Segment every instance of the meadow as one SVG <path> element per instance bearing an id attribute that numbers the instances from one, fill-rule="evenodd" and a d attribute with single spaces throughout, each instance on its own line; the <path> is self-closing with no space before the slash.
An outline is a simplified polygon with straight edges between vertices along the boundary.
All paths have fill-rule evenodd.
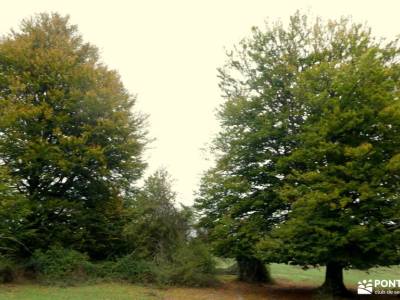
<path id="1" fill-rule="evenodd" d="M 19 300 L 116 300 L 126 300 L 130 299 L 143 300 L 163 299 L 168 300 L 207 300 L 212 299 L 227 300 L 286 299 L 309 299 L 313 297 L 325 300 L 313 291 L 324 281 L 324 268 L 304 270 L 298 267 L 279 264 L 271 264 L 270 269 L 274 280 L 274 284 L 255 285 L 238 282 L 234 275 L 222 275 L 218 276 L 219 282 L 215 286 L 206 288 L 168 287 L 168 288 L 140 285 L 121 282 L 105 282 L 66 287 L 48 286 L 25 282 L 1 285 L 0 290 L 0 300 L 14 299 Z M 346 286 L 354 290 L 358 281 L 365 279 L 400 279 L 400 266 L 391 268 L 380 268 L 372 269 L 368 272 L 356 270 L 347 270 L 344 274 Z M 368 299 L 385 299 L 381 296 L 369 296 Z"/>

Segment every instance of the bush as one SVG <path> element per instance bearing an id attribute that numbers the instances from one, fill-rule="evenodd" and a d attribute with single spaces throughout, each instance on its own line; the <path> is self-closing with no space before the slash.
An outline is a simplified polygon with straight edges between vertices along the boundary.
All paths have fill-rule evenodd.
<path id="1" fill-rule="evenodd" d="M 98 263 L 93 263 L 89 262 L 88 256 L 74 250 L 57 247 L 53 247 L 44 252 L 40 250 L 35 251 L 31 259 L 30 265 L 35 270 L 38 279 L 45 284 L 70 285 L 85 281 L 89 279 L 99 279 L 122 280 L 138 283 L 148 283 L 160 285 L 172 285 L 203 286 L 211 284 L 215 281 L 215 263 L 206 246 L 198 242 L 193 241 L 180 245 L 176 250 L 172 257 L 158 257 L 151 259 L 145 259 L 133 253 L 120 258 L 115 261 L 106 261 Z"/>
<path id="2" fill-rule="evenodd" d="M 89 263 L 85 266 L 85 270 L 87 275 L 89 278 L 98 280 L 99 279 L 111 279 L 120 278 L 117 276 L 115 276 L 115 261 L 113 261 L 107 260 L 109 261 L 104 261 L 93 263 Z"/>
<path id="3" fill-rule="evenodd" d="M 95 273 L 94 266 L 88 261 L 88 256 L 77 251 L 55 246 L 44 252 L 40 250 L 35 251 L 31 259 L 31 264 L 38 275 L 38 279 L 45 283 L 52 284 L 56 284 L 69 285 L 78 282 L 84 281 L 88 279 L 88 273 Z"/>
<path id="4" fill-rule="evenodd" d="M 130 282 L 153 283 L 158 283 L 156 276 L 157 271 L 157 267 L 154 261 L 146 260 L 139 258 L 134 254 L 130 254 L 119 259 L 115 262 L 110 272 L 114 278 L 117 278 L 130 281 Z"/>
<path id="5" fill-rule="evenodd" d="M 204 286 L 212 284 L 215 280 L 215 262 L 208 248 L 202 243 L 198 241 L 192 241 L 179 247 L 173 257 L 173 260 L 171 266 L 171 272 L 169 278 L 171 284 L 175 284 L 189 286 Z"/>
<path id="6" fill-rule="evenodd" d="M 174 285 L 197 286 L 202 286 L 209 285 L 215 281 L 215 264 L 212 256 L 204 245 L 197 242 L 190 242 L 190 243 L 179 246 L 171 258 L 162 257 L 158 257 L 151 259 L 144 259 L 134 254 L 127 255 L 119 259 L 113 264 L 108 265 L 108 269 L 104 271 L 104 274 L 115 279 L 127 280 L 131 282 L 150 283 L 160 285 Z"/>
<path id="7" fill-rule="evenodd" d="M 13 282 L 16 276 L 16 268 L 15 263 L 5 257 L 0 256 L 0 283 L 8 283 Z"/>

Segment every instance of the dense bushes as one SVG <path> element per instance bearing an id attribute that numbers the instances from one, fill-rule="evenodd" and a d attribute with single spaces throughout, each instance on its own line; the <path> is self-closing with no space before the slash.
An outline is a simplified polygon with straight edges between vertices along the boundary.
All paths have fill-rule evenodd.
<path id="1" fill-rule="evenodd" d="M 90 262 L 88 256 L 71 249 L 66 249 L 59 247 L 53 247 L 46 251 L 39 250 L 35 251 L 28 265 L 34 270 L 39 281 L 46 284 L 67 285 L 71 285 L 84 282 L 90 280 L 122 280 L 136 283 L 140 283 L 162 285 L 177 285 L 200 286 L 208 285 L 215 281 L 214 275 L 215 271 L 213 258 L 205 245 L 197 241 L 192 241 L 179 247 L 171 258 L 162 257 L 144 258 L 134 253 L 127 255 L 113 261 Z M 12 268 L 6 264 L 0 261 L 0 282 L 12 281 Z"/>
<path id="2" fill-rule="evenodd" d="M 163 257 L 155 257 L 151 259 L 144 259 L 132 254 L 120 258 L 115 263 L 108 266 L 109 268 L 107 276 L 120 279 L 127 280 L 133 282 L 150 283 L 160 285 L 175 285 L 198 286 L 210 285 L 214 280 L 215 268 L 213 259 L 207 248 L 202 244 L 196 241 L 192 241 L 187 244 L 179 246 L 171 258 Z"/>
<path id="3" fill-rule="evenodd" d="M 15 263 L 5 257 L 0 256 L 0 283 L 7 283 L 11 282 L 15 279 L 16 273 L 16 268 Z"/>
<path id="4" fill-rule="evenodd" d="M 38 276 L 39 280 L 45 283 L 54 284 L 52 283 L 63 284 L 71 284 L 78 282 L 85 281 L 93 271 L 93 264 L 89 262 L 88 256 L 77 251 L 69 249 L 65 249 L 61 247 L 55 246 L 46 251 L 36 250 L 33 255 L 29 264 L 34 270 Z"/>
<path id="5" fill-rule="evenodd" d="M 113 256 L 109 253 L 103 253 L 110 258 L 99 261 L 85 253 L 79 252 L 80 248 L 64 248 L 59 242 L 48 248 L 40 248 L 32 251 L 28 249 L 29 255 L 20 259 L 17 252 L 15 255 L 19 262 L 18 268 L 32 274 L 38 281 L 46 284 L 71 285 L 88 281 L 109 280 L 120 280 L 137 283 L 161 285 L 174 285 L 203 286 L 214 282 L 215 262 L 208 249 L 199 239 L 193 237 L 194 229 L 193 224 L 193 214 L 190 208 L 182 206 L 179 210 L 175 204 L 175 194 L 171 188 L 171 183 L 168 173 L 161 169 L 147 179 L 143 188 L 137 196 L 126 203 L 124 233 L 118 241 L 112 241 L 124 244 L 124 251 L 118 256 Z M 11 282 L 15 276 L 15 266 L 9 261 L 0 261 L 0 282 Z"/>
<path id="6" fill-rule="evenodd" d="M 170 275 L 171 283 L 194 286 L 202 286 L 210 284 L 214 281 L 215 267 L 215 262 L 208 249 L 204 244 L 198 241 L 191 241 L 191 242 L 179 248 L 173 256 L 173 261 L 171 273 Z"/>
<path id="7" fill-rule="evenodd" d="M 156 266 L 154 262 L 149 260 L 145 260 L 137 256 L 133 253 L 125 256 L 119 259 L 112 263 L 108 264 L 108 268 L 104 268 L 107 272 L 106 276 L 111 277 L 115 279 L 119 279 L 126 280 L 130 282 L 139 282 L 146 283 L 157 282 L 155 275 L 156 273 Z"/>

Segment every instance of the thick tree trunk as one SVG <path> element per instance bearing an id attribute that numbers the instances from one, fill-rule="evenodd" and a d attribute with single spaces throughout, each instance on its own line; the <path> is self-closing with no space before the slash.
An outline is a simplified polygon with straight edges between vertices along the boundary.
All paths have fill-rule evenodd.
<path id="1" fill-rule="evenodd" d="M 242 256 L 237 258 L 237 262 L 239 270 L 239 280 L 247 282 L 257 283 L 255 282 L 261 283 L 270 282 L 270 275 L 268 270 L 263 262 L 253 257 L 246 257 Z"/>
<path id="2" fill-rule="evenodd" d="M 341 264 L 334 262 L 329 262 L 326 266 L 325 282 L 323 284 L 320 288 L 320 291 L 325 294 L 336 296 L 347 296 L 351 294 L 346 288 L 344 284 L 343 277 L 343 267 Z"/>

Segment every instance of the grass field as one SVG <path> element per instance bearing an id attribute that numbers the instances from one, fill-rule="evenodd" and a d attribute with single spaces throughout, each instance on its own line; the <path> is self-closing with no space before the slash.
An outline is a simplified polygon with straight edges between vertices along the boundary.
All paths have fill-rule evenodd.
<path id="1" fill-rule="evenodd" d="M 323 283 L 325 274 L 325 267 L 317 268 L 311 268 L 304 271 L 301 267 L 282 264 L 271 264 L 269 267 L 273 279 L 277 281 L 286 281 L 301 284 L 318 286 Z M 400 266 L 390 267 L 392 268 L 384 267 L 371 269 L 367 272 L 358 270 L 344 270 L 344 280 L 347 287 L 351 288 L 356 286 L 358 281 L 365 279 L 400 279 Z M 217 268 L 229 268 L 235 261 L 231 259 L 217 259 Z"/>
<path id="2" fill-rule="evenodd" d="M 304 270 L 299 267 L 280 264 L 272 264 L 270 267 L 271 273 L 274 279 L 302 284 L 319 285 L 323 283 L 325 268 L 312 269 Z M 358 270 L 344 270 L 344 279 L 346 286 L 350 288 L 356 286 L 358 281 L 365 279 L 400 279 L 400 265 L 395 267 L 387 268 L 376 268 L 372 269 L 367 272 Z"/>
<path id="3" fill-rule="evenodd" d="M 210 288 L 182 288 L 176 287 L 163 289 L 123 283 L 103 283 L 66 288 L 45 286 L 34 284 L 14 284 L 0 285 L 0 300 L 92 300 L 152 300 L 156 299 L 173 300 L 231 300 L 288 299 L 295 300 L 310 299 L 314 288 L 322 283 L 324 275 L 323 268 L 306 270 L 293 266 L 273 264 L 270 266 L 272 275 L 276 282 L 274 285 L 253 285 L 237 282 L 234 276 L 220 276 L 221 284 Z M 351 288 L 355 287 L 357 281 L 370 278 L 375 279 L 400 279 L 400 267 L 382 268 L 372 270 L 368 273 L 354 270 L 346 271 L 345 276 L 346 285 Z M 366 299 L 386 299 L 381 296 L 372 297 L 368 295 Z"/>
<path id="4" fill-rule="evenodd" d="M 95 300 L 116 299 L 116 300 L 135 299 L 142 300 L 159 299 L 158 294 L 154 294 L 153 289 L 136 285 L 113 283 L 102 283 L 93 285 L 62 288 L 27 284 L 19 285 L 8 285 L 1 287 L 0 285 L 0 299 L 3 300 L 19 299 L 34 300 L 56 300 L 60 299 L 88 300 L 97 299 Z"/>

